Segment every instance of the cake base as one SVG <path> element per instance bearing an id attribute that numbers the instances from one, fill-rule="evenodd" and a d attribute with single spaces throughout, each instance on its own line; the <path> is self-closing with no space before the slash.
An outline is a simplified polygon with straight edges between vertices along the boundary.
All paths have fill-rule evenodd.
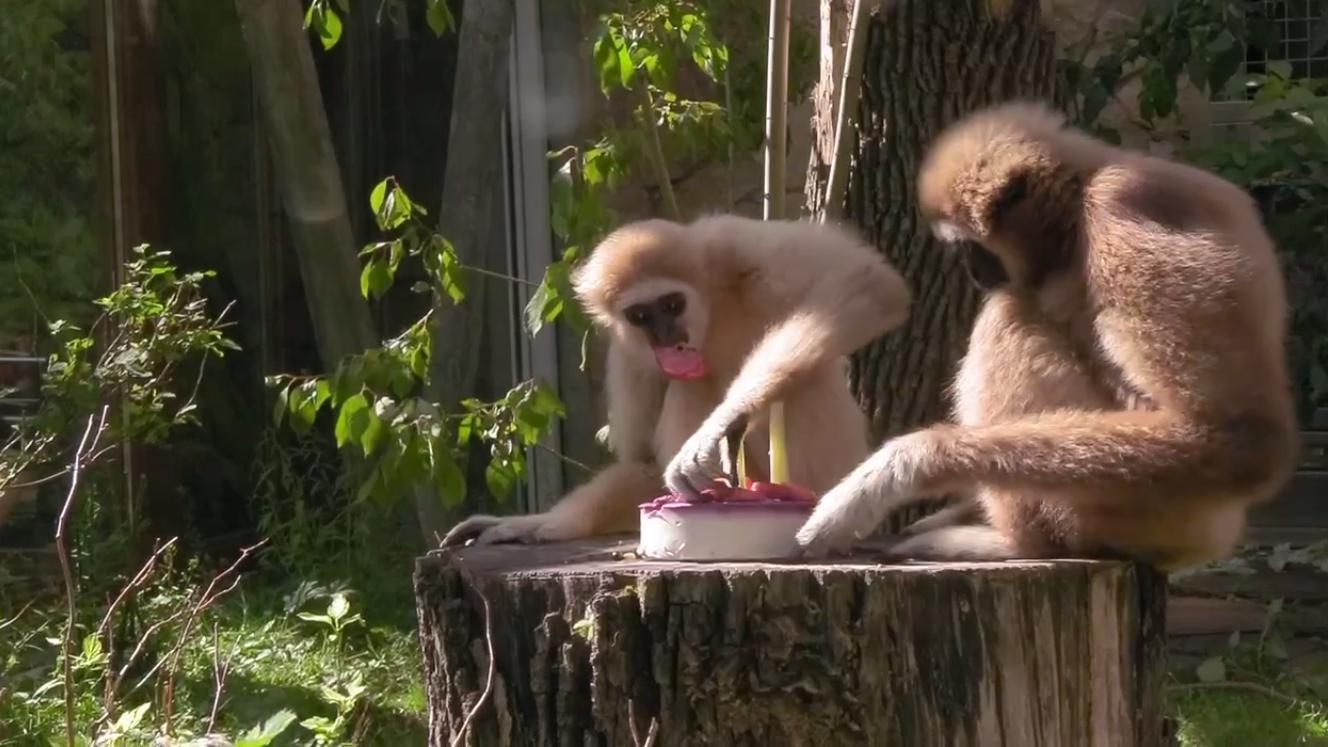
<path id="1" fill-rule="evenodd" d="M 640 507 L 640 539 L 637 552 L 643 558 L 666 560 L 726 561 L 790 559 L 798 549 L 795 534 L 810 516 L 815 506 L 815 498 L 787 485 L 754 485 L 752 490 L 726 488 L 707 492 L 707 500 L 689 501 L 673 496 L 663 496 Z"/>

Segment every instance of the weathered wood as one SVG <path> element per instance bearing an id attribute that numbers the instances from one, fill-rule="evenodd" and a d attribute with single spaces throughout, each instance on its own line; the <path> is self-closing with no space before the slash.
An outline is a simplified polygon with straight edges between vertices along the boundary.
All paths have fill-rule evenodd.
<path id="1" fill-rule="evenodd" d="M 360 268 L 343 186 L 306 30 L 303 25 L 299 4 L 269 0 L 235 0 L 280 190 L 299 260 L 307 303 L 324 369 L 330 372 L 344 356 L 359 353 L 377 342 L 368 305 L 359 293 Z"/>
<path id="2" fill-rule="evenodd" d="M 530 547 L 499 546 L 436 552 L 418 560 L 415 579 L 432 745 L 447 745 L 474 709 L 465 744 L 642 744 L 653 720 L 658 725 L 657 744 L 762 745 L 1117 745 L 1161 744 L 1165 585 L 1161 576 L 1145 568 L 1114 562 L 1069 561 L 930 565 L 881 565 L 866 557 L 815 564 L 653 562 L 630 557 L 633 542 L 603 540 Z M 485 632 L 492 636 L 493 689 L 481 703 L 491 658 Z"/>
<path id="3" fill-rule="evenodd" d="M 511 0 L 489 0 L 482 3 L 466 3 L 460 22 L 458 64 L 455 81 L 441 204 L 438 215 L 438 231 L 453 243 L 459 260 L 467 266 L 505 272 L 506 243 L 503 184 L 507 176 L 502 154 L 508 98 L 509 55 L 513 25 L 513 4 Z M 432 350 L 429 398 L 446 406 L 474 393 L 484 334 L 484 315 L 487 295 L 491 292 L 483 278 L 476 278 L 469 285 L 465 304 L 454 304 L 439 297 L 431 319 Z M 433 542 L 445 532 L 455 518 L 442 509 L 433 491 L 418 491 L 415 500 L 418 518 L 426 540 Z"/>

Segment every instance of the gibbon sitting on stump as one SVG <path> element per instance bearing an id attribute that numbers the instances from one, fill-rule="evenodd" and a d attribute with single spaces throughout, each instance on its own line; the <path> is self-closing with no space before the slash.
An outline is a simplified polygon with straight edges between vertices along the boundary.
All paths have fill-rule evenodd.
<path id="1" fill-rule="evenodd" d="M 733 216 L 713 216 L 685 225 L 657 219 L 626 225 L 604 240 L 576 273 L 573 286 L 599 328 L 608 334 L 607 391 L 610 447 L 618 460 L 542 514 L 508 517 L 475 515 L 458 524 L 443 541 L 446 546 L 475 537 L 477 543 L 563 540 L 638 529 L 639 505 L 669 490 L 692 499 L 721 475 L 720 446 L 730 434 L 747 432 L 747 474 L 758 481 L 769 479 L 767 409 L 775 400 L 784 402 L 790 482 L 817 493 L 832 487 L 868 454 L 867 422 L 848 389 L 844 356 L 904 322 L 910 297 L 900 276 L 871 248 L 838 228 L 801 221 L 766 222 Z"/>
<path id="2" fill-rule="evenodd" d="M 1244 532 L 1247 507 L 1272 499 L 1292 473 L 1297 437 L 1285 359 L 1286 299 L 1274 248 L 1251 198 L 1229 182 L 1199 169 L 1123 150 L 1063 127 L 1061 118 L 1040 105 L 1011 104 L 980 112 L 953 125 L 934 144 L 919 174 L 919 202 L 937 237 L 962 252 L 973 280 L 987 293 L 954 385 L 957 423 L 933 426 L 891 439 L 822 498 L 797 538 L 809 556 L 847 547 L 895 510 L 924 496 L 955 493 L 974 497 L 986 522 L 943 526 L 965 514 L 961 508 L 928 520 L 893 549 L 899 556 L 932 559 L 1038 558 L 1060 556 L 1126 556 L 1170 570 L 1227 555 Z"/>

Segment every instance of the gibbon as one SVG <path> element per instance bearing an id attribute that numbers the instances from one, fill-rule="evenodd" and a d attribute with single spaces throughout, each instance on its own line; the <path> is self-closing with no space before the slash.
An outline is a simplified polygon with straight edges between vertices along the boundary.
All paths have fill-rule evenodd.
<path id="1" fill-rule="evenodd" d="M 711 216 L 685 224 L 653 219 L 624 226 L 605 239 L 573 276 L 573 288 L 596 324 L 608 337 L 606 380 L 610 448 L 618 460 L 542 514 L 512 517 L 473 516 L 454 527 L 442 543 L 455 545 L 475 535 L 477 543 L 562 540 L 637 529 L 640 505 L 670 489 L 693 500 L 721 474 L 720 444 L 745 431 L 748 476 L 768 480 L 768 405 L 784 401 L 789 477 L 793 483 L 819 493 L 834 485 L 869 453 L 867 422 L 848 389 L 845 356 L 904 322 L 910 298 L 901 276 L 871 248 L 837 228 L 801 221 L 768 222 L 733 216 Z"/>
<path id="2" fill-rule="evenodd" d="M 1065 127 L 1060 117 L 1041 105 L 1016 102 L 975 114 L 944 131 L 924 161 L 918 185 L 921 210 L 938 238 L 959 248 L 973 280 L 987 292 L 953 387 L 956 423 L 925 428 L 888 441 L 823 498 L 797 537 L 807 556 L 845 547 L 892 511 L 926 495 L 969 494 L 979 503 L 986 521 L 964 526 L 963 505 L 912 530 L 890 554 L 923 560 L 1070 557 L 1132 557 L 1168 571 L 1227 555 L 1243 533 L 1247 507 L 1272 499 L 1293 470 L 1297 434 L 1285 362 L 1286 299 L 1274 249 L 1251 199 L 1235 186 L 1203 170 L 1117 148 Z"/>

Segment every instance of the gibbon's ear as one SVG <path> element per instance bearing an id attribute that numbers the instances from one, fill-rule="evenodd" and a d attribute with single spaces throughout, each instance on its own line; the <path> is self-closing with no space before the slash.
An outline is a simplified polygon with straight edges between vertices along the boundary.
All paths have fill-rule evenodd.
<path id="1" fill-rule="evenodd" d="M 988 204 L 984 222 L 994 231 L 999 231 L 1005 219 L 1032 194 L 1032 170 L 1028 167 L 1019 167 L 1010 171 L 1004 182 L 997 188 Z"/>

